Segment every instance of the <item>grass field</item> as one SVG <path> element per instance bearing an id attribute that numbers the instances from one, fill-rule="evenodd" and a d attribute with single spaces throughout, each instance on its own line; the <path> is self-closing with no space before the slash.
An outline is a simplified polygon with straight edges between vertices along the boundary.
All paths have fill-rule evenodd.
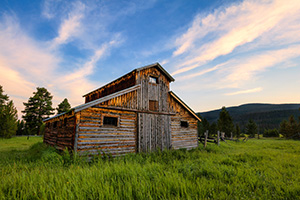
<path id="1" fill-rule="evenodd" d="M 151 153 L 147 155 L 143 154 L 131 155 L 114 159 L 107 157 L 105 159 L 95 158 L 93 162 L 88 163 L 79 158 L 64 154 L 60 155 L 53 149 L 45 146 L 42 142 L 42 138 L 32 137 L 28 140 L 25 136 L 0 141 L 0 199 L 300 199 L 300 141 L 296 141 L 277 139 L 253 139 L 246 142 L 233 142 L 223 143 L 219 146 L 210 143 L 206 149 L 200 147 L 191 151 L 180 150 Z"/>

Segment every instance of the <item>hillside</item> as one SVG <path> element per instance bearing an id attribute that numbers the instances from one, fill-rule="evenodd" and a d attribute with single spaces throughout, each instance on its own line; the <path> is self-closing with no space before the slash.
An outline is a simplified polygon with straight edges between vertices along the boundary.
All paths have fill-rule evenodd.
<path id="1" fill-rule="evenodd" d="M 297 120 L 300 115 L 299 107 L 300 109 L 300 104 L 255 104 L 246 104 L 238 106 L 226 108 L 232 117 L 235 124 L 237 123 L 241 126 L 242 130 L 249 119 L 253 119 L 259 126 L 260 130 L 262 131 L 266 128 L 278 128 L 281 121 L 285 119 L 288 119 L 290 115 L 294 115 Z M 201 117 L 206 118 L 210 123 L 217 122 L 219 115 L 220 109 L 216 110 L 205 112 L 200 113 Z"/>

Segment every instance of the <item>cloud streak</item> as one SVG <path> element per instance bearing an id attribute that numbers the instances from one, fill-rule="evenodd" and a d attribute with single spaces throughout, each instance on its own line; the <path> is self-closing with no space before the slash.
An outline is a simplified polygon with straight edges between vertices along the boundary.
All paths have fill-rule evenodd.
<path id="1" fill-rule="evenodd" d="M 107 28 L 112 20 L 108 17 L 114 13 L 110 12 L 111 7 L 107 7 L 106 3 L 77 1 L 73 3 L 66 3 L 62 1 L 45 0 L 41 14 L 48 21 L 56 25 L 57 31 L 57 35 L 45 41 L 37 39 L 25 30 L 20 23 L 17 16 L 7 15 L 0 16 L 0 79 L 6 93 L 14 97 L 15 104 L 19 112 L 19 119 L 23 108 L 23 102 L 27 101 L 37 87 L 45 87 L 51 92 L 54 97 L 53 102 L 56 107 L 66 96 L 73 107 L 83 102 L 82 95 L 104 83 L 100 81 L 93 81 L 89 78 L 96 70 L 102 66 L 101 62 L 110 54 L 111 50 L 120 46 L 124 40 L 123 36 L 118 32 L 112 32 Z M 140 9 L 146 9 L 152 5 L 153 1 L 146 4 L 138 2 L 132 3 L 128 3 L 115 19 L 128 15 L 132 15 Z M 71 61 L 66 56 L 64 52 L 64 47 L 71 43 L 76 50 L 84 52 L 79 58 L 74 57 Z"/>
<path id="2" fill-rule="evenodd" d="M 83 12 L 85 7 L 82 3 L 78 2 L 66 17 L 62 17 L 62 22 L 58 29 L 58 36 L 49 41 L 43 42 L 35 40 L 28 34 L 24 31 L 18 21 L 17 17 L 9 15 L 2 16 L 0 23 L 0 79 L 6 93 L 14 97 L 15 105 L 17 106 L 19 118 L 22 116 L 21 111 L 24 109 L 23 104 L 30 97 L 37 87 L 45 87 L 51 92 L 54 97 L 53 101 L 55 107 L 63 98 L 67 97 L 73 106 L 83 103 L 82 95 L 88 91 L 99 86 L 100 82 L 93 82 L 87 77 L 92 74 L 99 65 L 100 60 L 109 54 L 110 50 L 118 46 L 122 41 L 122 37 L 118 34 L 112 34 L 110 42 L 99 43 L 90 47 L 89 52 L 90 56 L 77 60 L 77 64 L 68 70 L 63 69 L 66 67 L 61 63 L 65 59 L 63 54 L 58 47 L 63 44 L 67 44 L 80 35 L 82 30 L 87 28 L 80 23 L 84 16 Z M 82 42 L 86 39 L 91 43 L 91 38 L 80 38 Z"/>
<path id="3" fill-rule="evenodd" d="M 221 56 L 230 54 L 237 48 L 252 42 L 266 35 L 275 34 L 279 36 L 281 32 L 286 32 L 281 23 L 291 18 L 295 20 L 300 20 L 300 3 L 296 0 L 291 0 L 288 2 L 284 2 L 279 0 L 273 1 L 256 1 L 248 0 L 238 4 L 234 4 L 226 8 L 219 8 L 212 13 L 205 17 L 198 15 L 195 18 L 190 28 L 181 36 L 177 38 L 175 43 L 176 49 L 173 53 L 173 58 L 175 59 L 179 56 L 184 56 L 183 59 L 179 59 L 179 64 L 175 65 L 177 69 L 171 74 L 178 75 L 200 67 L 209 62 Z M 290 24 L 284 24 L 289 28 Z M 296 38 L 295 34 L 292 38 Z"/>
<path id="4" fill-rule="evenodd" d="M 263 88 L 259 87 L 260 88 L 256 88 L 245 90 L 239 91 L 230 93 L 226 93 L 225 95 L 230 96 L 244 94 L 254 93 L 259 92 L 263 90 Z"/>
<path id="5" fill-rule="evenodd" d="M 85 4 L 81 3 L 82 2 L 77 2 L 74 6 L 73 10 L 69 13 L 67 18 L 63 20 L 63 21 L 59 29 L 58 35 L 57 37 L 53 39 L 53 44 L 51 44 L 55 47 L 59 45 L 67 43 L 70 40 L 77 35 L 79 35 L 80 30 L 81 26 L 81 21 L 84 17 Z"/>

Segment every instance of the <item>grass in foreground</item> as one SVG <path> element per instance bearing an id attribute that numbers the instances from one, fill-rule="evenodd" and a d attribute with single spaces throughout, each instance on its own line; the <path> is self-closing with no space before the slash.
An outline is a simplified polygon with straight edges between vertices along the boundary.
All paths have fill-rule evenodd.
<path id="1" fill-rule="evenodd" d="M 209 144 L 207 149 L 200 148 L 189 151 L 183 150 L 158 152 L 149 154 L 129 155 L 114 159 L 105 159 L 97 158 L 92 162 L 88 163 L 78 158 L 73 158 L 67 154 L 60 155 L 52 148 L 47 147 L 41 142 L 41 138 L 35 139 L 29 138 L 37 141 L 26 141 L 25 137 L 6 140 L 0 140 L 0 199 L 300 199 L 300 141 L 276 140 L 250 140 L 245 143 L 222 143 L 219 147 L 214 144 Z"/>

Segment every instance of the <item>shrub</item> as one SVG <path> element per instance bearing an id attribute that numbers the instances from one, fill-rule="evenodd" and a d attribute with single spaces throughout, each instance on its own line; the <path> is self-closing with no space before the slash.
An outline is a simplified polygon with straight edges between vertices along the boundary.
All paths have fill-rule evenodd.
<path id="1" fill-rule="evenodd" d="M 265 137 L 279 137 L 279 133 L 277 129 L 276 128 L 274 129 L 265 129 L 263 135 Z"/>

